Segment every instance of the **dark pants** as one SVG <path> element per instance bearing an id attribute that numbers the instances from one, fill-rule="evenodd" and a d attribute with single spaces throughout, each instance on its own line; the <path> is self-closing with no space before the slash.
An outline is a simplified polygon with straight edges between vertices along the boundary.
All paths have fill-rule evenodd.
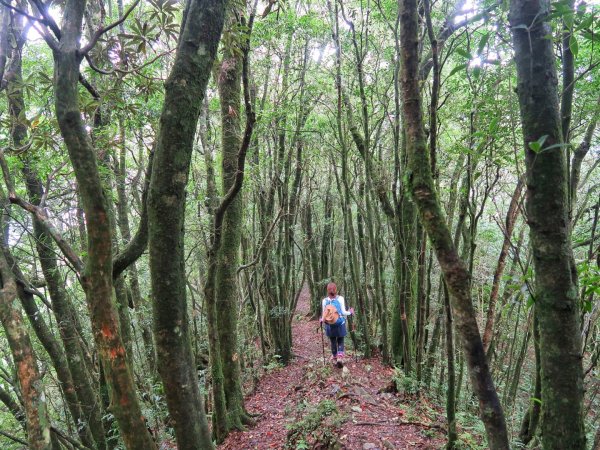
<path id="1" fill-rule="evenodd" d="M 343 353 L 344 351 L 344 337 L 330 337 L 332 355 L 335 356 L 339 353 Z"/>

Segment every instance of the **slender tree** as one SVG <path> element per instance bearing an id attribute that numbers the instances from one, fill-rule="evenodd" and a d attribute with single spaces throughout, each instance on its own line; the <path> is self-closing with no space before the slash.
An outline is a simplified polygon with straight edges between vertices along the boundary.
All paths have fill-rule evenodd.
<path id="1" fill-rule="evenodd" d="M 477 324 L 471 298 L 469 274 L 464 264 L 460 259 L 454 246 L 439 203 L 433 181 L 424 132 L 418 74 L 418 51 L 419 43 L 417 2 L 413 0 L 402 0 L 400 21 L 401 31 L 401 72 L 403 103 L 403 115 L 406 133 L 405 137 L 409 159 L 409 178 L 410 188 L 419 211 L 420 219 L 431 241 L 442 270 L 450 294 L 457 329 L 460 334 L 463 348 L 470 372 L 473 389 L 479 400 L 480 412 L 486 431 L 490 449 L 508 449 L 509 445 L 505 419 L 489 370 Z"/>

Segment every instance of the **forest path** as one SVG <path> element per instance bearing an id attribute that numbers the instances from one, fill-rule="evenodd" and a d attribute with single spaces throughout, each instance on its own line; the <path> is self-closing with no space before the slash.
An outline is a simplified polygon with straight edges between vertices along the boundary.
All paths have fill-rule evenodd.
<path id="1" fill-rule="evenodd" d="M 235 431 L 217 448 L 225 450 L 302 449 L 347 449 L 351 450 L 376 449 L 435 449 L 443 447 L 444 441 L 442 416 L 424 399 L 381 391 L 390 384 L 394 370 L 382 365 L 379 358 L 363 359 L 356 361 L 349 335 L 346 341 L 346 366 L 342 369 L 334 368 L 327 362 L 323 364 L 323 353 L 318 321 L 309 319 L 309 291 L 305 288 L 301 294 L 293 321 L 293 350 L 294 358 L 288 366 L 268 371 L 258 383 L 255 390 L 245 400 L 248 411 L 258 415 L 256 425 L 243 432 Z M 324 337 L 326 359 L 330 356 L 328 338 Z M 289 425 L 294 427 L 296 434 L 289 436 Z"/>

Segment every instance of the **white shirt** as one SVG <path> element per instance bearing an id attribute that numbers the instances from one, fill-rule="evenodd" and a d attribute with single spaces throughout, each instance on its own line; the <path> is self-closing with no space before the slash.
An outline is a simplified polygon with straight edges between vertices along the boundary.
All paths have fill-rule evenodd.
<path id="1" fill-rule="evenodd" d="M 344 297 L 339 295 L 336 297 L 340 306 L 340 310 L 341 310 L 343 316 L 347 316 L 350 315 L 350 312 L 346 310 Z M 325 308 L 327 300 L 335 300 L 329 297 L 325 297 L 322 301 L 322 315 Z"/>

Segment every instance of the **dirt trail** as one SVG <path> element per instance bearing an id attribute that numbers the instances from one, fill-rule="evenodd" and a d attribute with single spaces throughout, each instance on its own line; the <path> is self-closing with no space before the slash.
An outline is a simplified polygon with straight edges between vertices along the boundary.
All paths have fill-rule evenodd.
<path id="1" fill-rule="evenodd" d="M 308 319 L 309 303 L 309 292 L 305 289 L 301 295 L 293 322 L 293 351 L 295 358 L 289 366 L 276 369 L 264 375 L 251 395 L 246 398 L 246 407 L 252 413 L 257 414 L 257 425 L 243 432 L 234 432 L 217 448 L 221 450 L 306 449 L 436 449 L 444 446 L 443 424 L 441 416 L 425 400 L 379 391 L 390 384 L 394 370 L 383 366 L 378 358 L 355 360 L 349 336 L 346 340 L 347 357 L 345 369 L 335 368 L 323 363 L 319 323 Z M 329 408 L 337 406 L 339 413 L 330 416 L 314 431 L 305 418 L 325 399 Z M 305 424 L 294 442 L 288 442 L 288 426 Z M 329 359 L 328 340 L 325 336 L 326 354 Z M 332 434 L 337 446 L 332 443 Z"/>

